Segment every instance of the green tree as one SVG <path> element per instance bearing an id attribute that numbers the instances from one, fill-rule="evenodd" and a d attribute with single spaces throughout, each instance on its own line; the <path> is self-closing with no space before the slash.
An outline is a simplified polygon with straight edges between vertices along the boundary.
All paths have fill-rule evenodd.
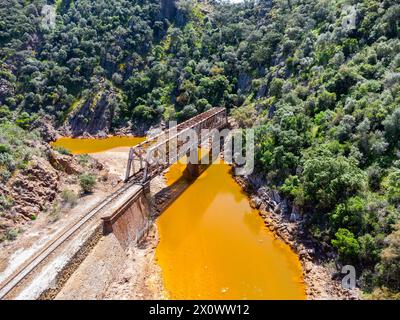
<path id="1" fill-rule="evenodd" d="M 279 78 L 273 78 L 270 84 L 269 90 L 269 94 L 278 98 L 280 98 L 282 93 L 282 88 L 285 81 L 283 79 Z"/>
<path id="2" fill-rule="evenodd" d="M 377 266 L 380 282 L 387 287 L 395 290 L 400 292 L 400 224 L 397 224 L 394 230 L 391 234 L 387 236 L 385 240 L 386 244 L 386 248 L 382 251 L 381 256 L 381 263 Z"/>
<path id="3" fill-rule="evenodd" d="M 388 115 L 384 121 L 383 124 L 385 128 L 385 136 L 387 140 L 391 145 L 395 146 L 399 146 L 400 136 L 400 108 L 397 108 L 393 113 Z"/>
<path id="4" fill-rule="evenodd" d="M 335 235 L 335 239 L 332 240 L 332 245 L 337 249 L 340 256 L 343 262 L 353 262 L 357 260 L 360 250 L 360 246 L 355 238 L 353 233 L 348 230 L 344 228 L 340 228 Z"/>
<path id="5" fill-rule="evenodd" d="M 395 205 L 400 205 L 400 169 L 393 170 L 395 171 L 390 172 L 386 179 L 385 183 L 384 183 L 387 194 L 389 201 Z"/>
<path id="6" fill-rule="evenodd" d="M 302 176 L 302 180 L 304 191 L 305 200 L 311 204 L 315 205 L 317 209 L 328 211 L 332 209 L 338 202 L 342 202 L 349 197 L 355 194 L 363 188 L 365 183 L 365 174 L 356 165 L 352 159 L 348 159 L 342 156 L 337 157 L 322 156 L 308 159 L 304 164 L 304 170 Z"/>
<path id="7" fill-rule="evenodd" d="M 341 228 L 339 227 L 345 228 L 357 234 L 363 229 L 364 225 L 363 218 L 366 213 L 366 208 L 367 204 L 364 197 L 356 196 L 347 199 L 345 203 L 338 204 L 335 209 L 330 216 L 330 221 L 333 226 L 337 229 Z"/>
<path id="8" fill-rule="evenodd" d="M 318 96 L 318 107 L 317 112 L 323 111 L 328 109 L 332 109 L 335 107 L 336 99 L 336 94 L 334 93 L 332 93 L 326 90 L 323 90 Z"/>

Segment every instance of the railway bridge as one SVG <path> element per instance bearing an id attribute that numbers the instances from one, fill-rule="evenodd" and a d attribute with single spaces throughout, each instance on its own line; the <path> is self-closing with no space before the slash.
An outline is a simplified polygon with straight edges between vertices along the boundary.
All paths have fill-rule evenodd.
<path id="1" fill-rule="evenodd" d="M 199 167 L 197 149 L 202 143 L 210 144 L 209 153 L 212 158 L 215 133 L 228 126 L 226 108 L 212 108 L 178 125 L 173 126 L 157 135 L 146 140 L 130 149 L 128 159 L 125 177 L 125 183 L 133 184 L 132 188 L 115 202 L 108 215 L 102 217 L 104 229 L 104 233 L 114 232 L 119 241 L 126 244 L 138 242 L 148 228 L 150 209 L 147 193 L 149 192 L 150 181 L 171 165 L 183 157 L 187 156 L 187 163 L 184 174 L 187 178 L 195 179 L 199 173 Z"/>

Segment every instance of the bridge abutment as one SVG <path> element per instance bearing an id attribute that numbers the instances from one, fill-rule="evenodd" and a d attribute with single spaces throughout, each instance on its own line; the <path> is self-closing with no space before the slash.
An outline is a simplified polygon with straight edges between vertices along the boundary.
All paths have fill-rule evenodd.
<path id="1" fill-rule="evenodd" d="M 146 233 L 150 225 L 151 208 L 149 198 L 150 185 L 147 186 L 135 185 L 114 203 L 109 209 L 109 214 L 102 217 L 103 223 L 103 233 L 106 235 L 113 232 L 121 245 L 125 248 L 140 241 Z"/>

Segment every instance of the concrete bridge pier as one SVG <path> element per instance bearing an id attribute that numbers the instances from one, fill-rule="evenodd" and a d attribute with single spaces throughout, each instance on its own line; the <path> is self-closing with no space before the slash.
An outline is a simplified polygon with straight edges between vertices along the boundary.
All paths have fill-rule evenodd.
<path id="1" fill-rule="evenodd" d="M 193 164 L 189 162 L 186 167 L 186 168 L 183 173 L 184 177 L 189 180 L 194 180 L 199 176 L 200 172 L 199 164 Z"/>
<path id="2" fill-rule="evenodd" d="M 188 162 L 184 171 L 183 170 L 183 175 L 186 179 L 191 180 L 195 180 L 200 174 L 200 165 L 198 160 L 197 163 L 191 163 L 190 160 L 190 151 L 187 151 L 189 152 L 185 155 L 187 156 Z"/>

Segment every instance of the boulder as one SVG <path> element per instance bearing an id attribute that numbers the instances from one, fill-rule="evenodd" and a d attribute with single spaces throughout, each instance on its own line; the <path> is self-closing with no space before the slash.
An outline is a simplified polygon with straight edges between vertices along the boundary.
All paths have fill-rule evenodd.
<path id="1" fill-rule="evenodd" d="M 267 192 L 269 198 L 275 202 L 279 204 L 280 202 L 281 204 L 281 199 L 279 193 L 275 190 L 269 190 L 268 193 Z"/>
<path id="2" fill-rule="evenodd" d="M 238 79 L 238 89 L 242 92 L 246 92 L 249 88 L 251 84 L 251 79 L 250 75 L 245 72 L 239 72 Z"/>
<path id="3" fill-rule="evenodd" d="M 298 254 L 300 258 L 306 260 L 310 260 L 310 257 L 306 250 L 302 249 L 299 253 L 300 254 Z"/>
<path id="4" fill-rule="evenodd" d="M 268 118 L 271 119 L 273 118 L 276 111 L 276 109 L 275 105 L 273 105 L 269 108 L 268 113 Z"/>
<path id="5" fill-rule="evenodd" d="M 97 158 L 90 157 L 90 167 L 93 169 L 99 171 L 103 171 L 101 170 L 105 169 L 103 163 L 96 159 Z"/>
<path id="6" fill-rule="evenodd" d="M 97 138 L 103 139 L 108 137 L 107 133 L 102 130 L 100 130 L 96 135 Z"/>
<path id="7" fill-rule="evenodd" d="M 14 209 L 17 213 L 27 219 L 31 219 L 39 214 L 39 208 L 36 206 L 32 204 L 33 205 L 23 205 L 15 206 Z"/>
<path id="8" fill-rule="evenodd" d="M 68 174 L 77 174 L 82 172 L 81 168 L 72 155 L 64 155 L 49 149 L 48 154 L 48 158 L 51 165 L 56 169 L 64 172 Z"/>
<path id="9" fill-rule="evenodd" d="M 298 206 L 293 205 L 292 207 L 292 211 L 290 215 L 290 219 L 289 217 L 290 222 L 295 222 L 299 220 L 300 220 L 300 211 L 298 207 Z"/>
<path id="10" fill-rule="evenodd" d="M 252 196 L 250 200 L 250 205 L 252 208 L 259 209 L 262 203 L 262 201 L 259 197 L 255 196 Z"/>
<path id="11" fill-rule="evenodd" d="M 306 262 L 304 266 L 304 271 L 307 273 L 311 272 L 311 271 L 313 267 L 312 263 L 308 262 Z"/>
<path id="12" fill-rule="evenodd" d="M 53 124 L 52 125 L 53 121 L 50 116 L 45 116 L 45 117 L 35 120 L 32 125 L 36 130 L 38 130 L 42 138 L 45 142 L 49 142 L 54 141 L 58 138 L 58 134 L 56 130 L 54 129 Z"/>
<path id="13" fill-rule="evenodd" d="M 269 200 L 268 193 L 268 191 L 266 187 L 261 187 L 259 188 L 258 188 L 257 192 L 257 196 L 263 200 L 264 201 L 265 201 Z"/>
<path id="14" fill-rule="evenodd" d="M 279 203 L 277 205 L 274 201 L 270 201 L 271 205 L 272 210 L 273 208 L 274 213 L 279 214 L 283 213 L 282 212 L 282 203 Z"/>

